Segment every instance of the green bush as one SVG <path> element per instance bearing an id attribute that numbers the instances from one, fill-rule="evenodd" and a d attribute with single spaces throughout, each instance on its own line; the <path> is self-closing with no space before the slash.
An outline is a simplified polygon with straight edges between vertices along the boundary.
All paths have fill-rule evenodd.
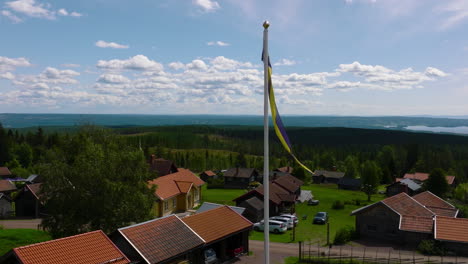
<path id="1" fill-rule="evenodd" d="M 350 226 L 345 226 L 347 227 L 343 227 L 337 230 L 333 243 L 335 245 L 341 245 L 346 243 L 352 240 L 357 238 L 357 234 L 354 228 Z"/>
<path id="2" fill-rule="evenodd" d="M 339 200 L 335 200 L 337 201 L 334 201 L 332 205 L 332 209 L 339 210 L 339 209 L 343 209 L 345 208 L 345 204 L 341 201 Z"/>
<path id="3" fill-rule="evenodd" d="M 444 248 L 441 244 L 440 242 L 433 240 L 422 240 L 418 246 L 418 251 L 419 251 L 424 254 L 431 255 L 444 255 L 446 250 Z"/>

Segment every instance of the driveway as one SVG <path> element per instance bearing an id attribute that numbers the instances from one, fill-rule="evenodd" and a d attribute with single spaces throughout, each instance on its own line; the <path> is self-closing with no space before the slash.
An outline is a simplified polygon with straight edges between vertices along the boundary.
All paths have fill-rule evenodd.
<path id="1" fill-rule="evenodd" d="M 270 242 L 270 264 L 280 264 L 284 263 L 284 258 L 291 256 L 298 256 L 298 244 L 296 243 L 286 244 L 288 243 L 278 243 Z M 250 256 L 244 256 L 240 257 L 238 261 L 234 262 L 237 264 L 249 263 L 254 264 L 264 264 L 264 242 L 255 240 L 249 240 L 249 249 L 253 254 Z"/>
<path id="2" fill-rule="evenodd" d="M 22 219 L 20 220 L 0 220 L 0 225 L 4 227 L 6 229 L 39 229 L 38 227 L 41 222 L 41 219 Z"/>

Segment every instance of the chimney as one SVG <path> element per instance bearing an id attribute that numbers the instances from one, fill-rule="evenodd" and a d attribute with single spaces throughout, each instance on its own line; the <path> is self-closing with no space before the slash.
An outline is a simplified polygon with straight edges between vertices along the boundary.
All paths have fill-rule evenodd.
<path id="1" fill-rule="evenodd" d="M 152 154 L 150 158 L 150 163 L 153 164 L 156 158 L 155 159 L 155 154 Z"/>

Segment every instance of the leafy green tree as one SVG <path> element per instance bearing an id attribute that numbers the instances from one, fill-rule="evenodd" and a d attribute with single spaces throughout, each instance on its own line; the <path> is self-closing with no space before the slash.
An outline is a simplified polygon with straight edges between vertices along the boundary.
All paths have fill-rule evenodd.
<path id="1" fill-rule="evenodd" d="M 48 162 L 40 165 L 40 173 L 44 178 L 42 189 L 47 215 L 42 222 L 43 227 L 50 232 L 53 237 L 62 237 L 99 229 L 108 232 L 129 224 L 146 220 L 150 217 L 154 198 L 154 188 L 149 188 L 147 182 L 151 177 L 143 153 L 135 148 L 131 149 L 119 143 L 116 137 L 105 131 L 97 129 L 89 129 L 76 136 L 67 144 L 68 152 L 53 151 L 48 154 Z"/>
<path id="2" fill-rule="evenodd" d="M 356 157 L 352 155 L 348 155 L 345 160 L 344 162 L 345 164 L 345 177 L 350 178 L 358 178 L 359 176 L 359 166 L 358 161 Z"/>
<path id="3" fill-rule="evenodd" d="M 17 145 L 14 149 L 14 153 L 15 157 L 19 162 L 23 168 L 27 168 L 31 166 L 33 158 L 33 151 L 31 147 L 26 143 L 24 143 Z"/>
<path id="4" fill-rule="evenodd" d="M 428 179 L 426 180 L 424 185 L 425 189 L 440 197 L 445 197 L 445 195 L 448 191 L 449 190 L 449 186 L 445 176 L 445 172 L 440 168 L 435 168 L 429 175 Z"/>
<path id="5" fill-rule="evenodd" d="M 368 160 L 362 164 L 361 173 L 362 190 L 366 193 L 368 197 L 368 201 L 371 201 L 371 195 L 376 193 L 381 179 L 381 171 L 376 162 Z"/>

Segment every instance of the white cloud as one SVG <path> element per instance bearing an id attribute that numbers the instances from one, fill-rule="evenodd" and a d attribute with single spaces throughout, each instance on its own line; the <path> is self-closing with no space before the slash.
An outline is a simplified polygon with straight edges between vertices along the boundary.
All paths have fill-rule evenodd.
<path id="1" fill-rule="evenodd" d="M 81 66 L 78 64 L 69 63 L 67 64 L 63 64 L 60 66 L 64 67 L 71 68 L 77 68 Z"/>
<path id="2" fill-rule="evenodd" d="M 226 58 L 223 56 L 218 56 L 211 60 L 211 64 L 212 64 L 214 69 L 219 70 L 232 70 L 238 68 L 251 68 L 254 66 L 249 62 L 241 62 L 234 60 Z"/>
<path id="3" fill-rule="evenodd" d="M 22 21 L 22 19 L 16 15 L 22 15 L 22 16 L 52 20 L 56 19 L 56 15 L 64 16 L 81 17 L 83 14 L 76 12 L 69 12 L 65 9 L 61 8 L 57 10 L 53 10 L 50 4 L 46 3 L 40 3 L 35 0 L 17 0 L 15 1 L 5 2 L 5 7 L 10 10 L 3 10 L 1 14 L 11 19 L 13 22 L 18 23 Z"/>
<path id="4" fill-rule="evenodd" d="M 275 63 L 274 62 L 274 66 L 291 66 L 296 64 L 296 61 L 283 58 L 279 61 Z"/>
<path id="5" fill-rule="evenodd" d="M 146 71 L 159 72 L 163 70 L 163 65 L 155 61 L 149 59 L 143 55 L 137 55 L 126 60 L 115 59 L 107 61 L 103 60 L 99 60 L 96 66 L 103 69 L 122 71 L 123 70 L 129 70 Z"/>
<path id="6" fill-rule="evenodd" d="M 130 82 L 130 80 L 124 76 L 116 74 L 102 74 L 97 81 L 98 82 L 102 83 L 117 84 L 126 83 Z"/>
<path id="7" fill-rule="evenodd" d="M 185 64 L 184 64 L 181 62 L 172 62 L 171 64 L 170 62 L 168 66 L 172 69 L 176 70 L 185 69 Z"/>
<path id="8" fill-rule="evenodd" d="M 0 56 L 0 72 L 5 71 L 11 71 L 15 69 L 17 67 L 28 67 L 32 65 L 27 59 L 22 57 L 18 58 L 12 58 L 4 57 Z"/>
<path id="9" fill-rule="evenodd" d="M 126 49 L 130 47 L 128 45 L 124 45 L 113 42 L 108 42 L 100 40 L 95 43 L 95 44 L 97 47 L 104 48 L 122 49 Z"/>
<path id="10" fill-rule="evenodd" d="M 447 75 L 447 74 L 440 70 L 436 68 L 431 67 L 427 67 L 425 71 L 425 74 L 430 77 L 446 77 Z"/>
<path id="11" fill-rule="evenodd" d="M 226 42 L 220 41 L 211 41 L 206 43 L 208 44 L 206 45 L 211 46 L 229 46 L 230 44 Z"/>
<path id="12" fill-rule="evenodd" d="M 327 88 L 332 89 L 336 89 L 342 91 L 348 91 L 352 89 L 357 88 L 362 86 L 361 82 L 355 82 L 343 81 L 339 81 L 327 85 Z"/>
<path id="13" fill-rule="evenodd" d="M 14 23 L 19 23 L 23 21 L 23 20 L 10 12 L 11 11 L 6 10 L 2 10 L 1 13 L 4 16 L 8 18 Z"/>
<path id="14" fill-rule="evenodd" d="M 211 12 L 215 11 L 220 8 L 220 6 L 217 1 L 209 0 L 193 0 L 193 4 L 199 7 L 205 12 Z"/>
<path id="15" fill-rule="evenodd" d="M 7 73 L 0 73 L 0 79 L 2 79 L 13 80 L 15 77 L 15 75 L 10 72 L 5 72 Z"/>
<path id="16" fill-rule="evenodd" d="M 208 68 L 204 61 L 203 60 L 195 59 L 197 60 L 193 60 L 191 63 L 187 64 L 187 68 L 193 70 L 206 70 Z"/>

